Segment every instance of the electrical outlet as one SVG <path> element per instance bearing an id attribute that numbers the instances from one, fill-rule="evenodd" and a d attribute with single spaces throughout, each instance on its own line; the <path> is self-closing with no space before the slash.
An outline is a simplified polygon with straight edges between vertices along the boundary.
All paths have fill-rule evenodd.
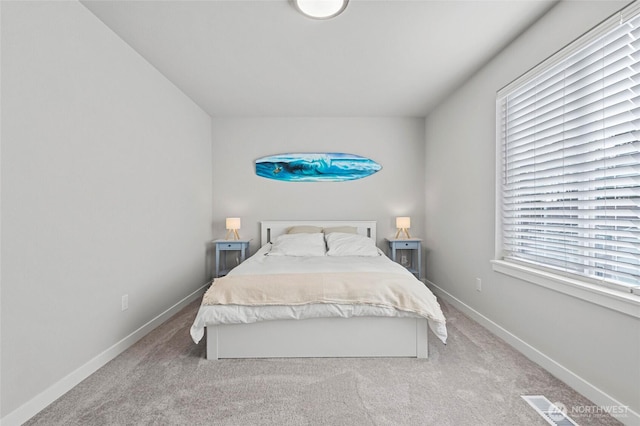
<path id="1" fill-rule="evenodd" d="M 122 296 L 121 305 L 121 310 L 124 311 L 128 309 L 128 294 L 126 294 Z"/>
<path id="2" fill-rule="evenodd" d="M 480 292 L 481 290 L 482 292 L 482 280 L 480 278 L 476 278 L 476 290 Z"/>

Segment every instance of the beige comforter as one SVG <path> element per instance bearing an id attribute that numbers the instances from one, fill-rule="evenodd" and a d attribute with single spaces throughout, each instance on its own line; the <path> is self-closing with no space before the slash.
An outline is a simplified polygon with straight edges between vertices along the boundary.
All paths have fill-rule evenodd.
<path id="1" fill-rule="evenodd" d="M 403 311 L 411 312 L 438 323 L 444 327 L 445 318 L 435 297 L 422 283 L 411 276 L 396 273 L 364 272 L 328 272 L 308 274 L 301 273 L 252 275 L 232 275 L 216 279 L 204 296 L 202 305 L 242 305 L 253 306 L 276 305 L 297 305 L 323 303 L 340 304 L 363 304 L 390 307 Z"/>

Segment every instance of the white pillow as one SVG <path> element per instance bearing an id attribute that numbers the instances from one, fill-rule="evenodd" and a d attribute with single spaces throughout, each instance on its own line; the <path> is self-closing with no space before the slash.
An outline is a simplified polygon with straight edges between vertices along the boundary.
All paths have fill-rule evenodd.
<path id="1" fill-rule="evenodd" d="M 335 232 L 344 233 L 357 234 L 357 229 L 356 227 L 348 226 L 343 226 L 339 227 L 331 227 L 325 228 L 321 231 L 327 234 L 333 233 Z"/>
<path id="2" fill-rule="evenodd" d="M 297 234 L 284 234 L 279 236 L 274 240 L 270 251 L 267 255 L 274 256 L 324 256 L 326 253 L 326 247 L 323 233 L 299 233 Z"/>
<path id="3" fill-rule="evenodd" d="M 328 249 L 327 254 L 329 256 L 379 256 L 380 254 L 373 240 L 363 235 L 347 233 L 334 232 L 325 235 Z"/>
<path id="4" fill-rule="evenodd" d="M 289 228 L 288 228 L 286 233 L 288 234 L 305 233 L 320 233 L 323 231 L 321 227 L 311 226 L 294 226 Z"/>

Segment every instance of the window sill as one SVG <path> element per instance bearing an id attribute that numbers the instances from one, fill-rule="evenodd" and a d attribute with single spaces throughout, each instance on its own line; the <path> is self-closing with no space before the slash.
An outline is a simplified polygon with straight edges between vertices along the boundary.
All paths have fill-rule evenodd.
<path id="1" fill-rule="evenodd" d="M 640 318 L 640 296 L 630 293 L 625 293 L 573 279 L 502 260 L 492 260 L 491 263 L 494 271 L 501 273 L 568 295 L 629 315 L 636 318 Z"/>

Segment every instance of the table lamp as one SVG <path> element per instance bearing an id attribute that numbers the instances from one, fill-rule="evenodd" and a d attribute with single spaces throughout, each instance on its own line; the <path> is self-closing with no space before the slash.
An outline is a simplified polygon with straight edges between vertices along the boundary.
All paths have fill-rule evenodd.
<path id="1" fill-rule="evenodd" d="M 397 229 L 398 229 L 395 237 L 396 239 L 401 238 L 406 238 L 401 236 L 403 235 L 401 234 L 405 234 L 407 239 L 411 238 L 410 234 L 409 234 L 408 230 L 410 227 L 410 217 L 396 217 L 396 225 Z"/>
<path id="2" fill-rule="evenodd" d="M 225 239 L 229 239 L 230 234 L 232 236 L 234 240 L 239 240 L 240 238 L 238 232 L 238 231 L 241 227 L 241 219 L 239 218 L 226 218 L 226 225 L 227 233 Z"/>

